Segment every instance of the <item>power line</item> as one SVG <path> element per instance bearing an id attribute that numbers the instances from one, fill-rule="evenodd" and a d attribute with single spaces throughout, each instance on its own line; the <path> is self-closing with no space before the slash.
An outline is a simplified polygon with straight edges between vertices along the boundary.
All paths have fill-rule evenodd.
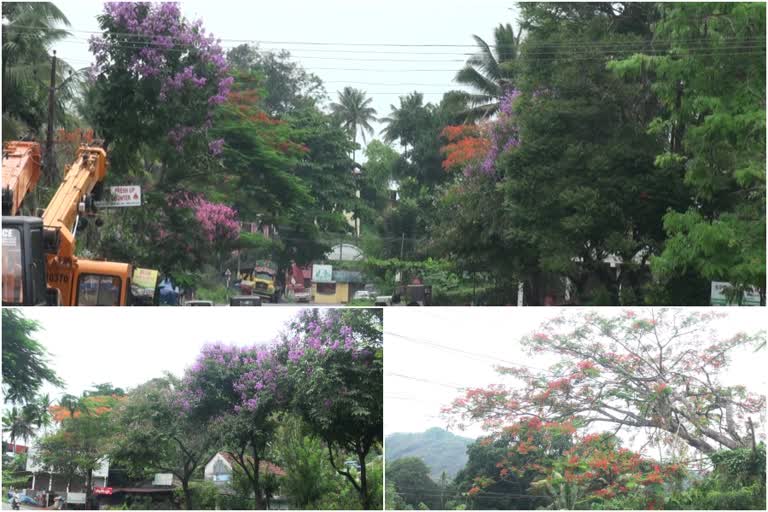
<path id="1" fill-rule="evenodd" d="M 436 385 L 444 387 L 450 388 L 461 391 L 467 389 L 467 386 L 464 387 L 454 384 L 445 383 L 432 380 L 402 374 L 393 372 L 389 372 L 384 375 L 394 377 L 425 383 Z"/>
<path id="2" fill-rule="evenodd" d="M 656 49 L 644 47 L 632 48 L 616 48 L 608 47 L 588 53 L 589 47 L 573 47 L 585 51 L 567 52 L 552 51 L 536 52 L 522 52 L 519 59 L 526 60 L 549 60 L 559 58 L 567 58 L 571 60 L 600 60 L 604 57 L 618 55 L 628 56 L 637 53 L 653 56 L 666 56 L 670 54 L 670 49 Z M 674 54 L 680 56 L 718 56 L 759 54 L 765 52 L 765 44 L 760 45 L 744 45 L 721 47 L 696 47 L 682 48 L 685 52 Z M 175 44 L 171 47 L 151 41 L 142 42 L 136 41 L 110 42 L 111 47 L 125 49 L 140 49 L 148 47 L 161 48 L 164 52 L 177 53 L 183 53 L 191 49 L 197 49 L 197 46 L 189 44 Z M 291 57 L 299 59 L 320 59 L 329 60 L 375 62 L 402 62 L 433 63 L 466 62 L 461 59 L 443 60 L 429 59 L 363 59 L 331 57 L 303 56 L 291 54 Z M 67 42 L 74 44 L 91 45 L 85 40 L 74 39 Z M 420 70 L 424 71 L 456 71 L 454 70 Z M 234 47 L 222 47 L 223 51 Z"/>
<path id="3" fill-rule="evenodd" d="M 218 45 L 222 42 L 245 43 L 257 45 L 261 44 L 280 45 L 331 46 L 374 47 L 412 48 L 471 48 L 476 49 L 479 45 L 466 43 L 459 44 L 453 43 L 395 43 L 351 42 L 262 40 L 256 39 L 216 38 L 209 34 Z M 674 39 L 657 39 L 646 41 L 606 42 L 585 42 L 577 41 L 573 42 L 533 43 L 527 43 L 534 47 L 557 47 L 570 46 L 577 44 L 583 47 L 590 46 L 603 46 L 610 45 L 616 47 L 630 45 L 650 44 L 699 43 L 725 41 L 743 42 L 754 41 L 765 41 L 765 37 L 755 36 L 757 37 L 714 39 L 710 38 Z M 145 40 L 153 36 L 128 32 L 110 32 L 111 35 L 120 36 Z M 46 31 L 38 27 L 9 24 L 3 30 L 17 30 Z M 72 28 L 50 29 L 51 30 L 63 30 L 70 32 L 102 35 L 104 31 L 85 30 Z M 517 48 L 521 45 L 514 44 L 488 44 L 489 48 L 504 49 L 510 49 Z M 181 36 L 162 36 L 171 40 L 181 40 Z"/>
<path id="4" fill-rule="evenodd" d="M 525 368 L 552 374 L 554 374 L 548 370 L 502 359 L 494 355 L 476 352 L 473 352 L 444 345 L 434 342 L 422 339 L 418 339 L 389 331 L 384 331 L 385 335 L 395 336 L 410 342 L 437 347 L 437 348 L 458 353 L 465 355 L 468 355 L 506 364 L 512 366 Z"/>

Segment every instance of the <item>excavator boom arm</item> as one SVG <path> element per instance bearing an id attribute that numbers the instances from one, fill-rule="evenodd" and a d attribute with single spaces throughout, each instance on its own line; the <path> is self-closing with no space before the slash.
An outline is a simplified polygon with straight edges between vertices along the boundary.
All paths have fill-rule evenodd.
<path id="1" fill-rule="evenodd" d="M 34 189 L 40 178 L 41 153 L 39 144 L 35 142 L 12 141 L 5 144 L 2 156 L 2 212 L 3 216 L 19 214 L 21 205 L 27 194 Z"/>
<path id="2" fill-rule="evenodd" d="M 91 193 L 97 183 L 104 179 L 106 172 L 106 153 L 102 148 L 84 147 L 79 148 L 74 163 L 67 169 L 64 179 L 51 200 L 43 215 L 43 223 L 46 229 L 54 229 L 59 230 L 60 244 L 58 255 L 66 258 L 74 256 L 75 243 L 73 231 L 76 219 L 79 212 L 79 206 L 84 197 Z"/>

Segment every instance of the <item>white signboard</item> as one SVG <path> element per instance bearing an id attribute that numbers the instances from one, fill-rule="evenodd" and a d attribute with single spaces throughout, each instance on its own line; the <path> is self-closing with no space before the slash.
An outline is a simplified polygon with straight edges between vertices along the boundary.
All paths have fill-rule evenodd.
<path id="1" fill-rule="evenodd" d="M 86 493 L 80 492 L 68 492 L 66 499 L 67 504 L 85 504 L 86 498 Z"/>
<path id="2" fill-rule="evenodd" d="M 312 282 L 332 282 L 332 265 L 322 265 L 314 264 L 312 270 Z"/>
<path id="3" fill-rule="evenodd" d="M 136 185 L 129 186 L 118 186 L 110 187 L 110 201 L 102 201 L 95 203 L 99 207 L 128 207 L 141 206 L 141 187 Z"/>
<path id="4" fill-rule="evenodd" d="M 731 284 L 727 282 L 717 282 L 713 281 L 711 284 L 711 305 L 716 306 L 734 306 L 739 304 L 733 302 L 729 302 L 726 293 Z M 744 291 L 744 295 L 742 301 L 742 306 L 760 306 L 760 295 L 758 291 L 754 289 Z"/>

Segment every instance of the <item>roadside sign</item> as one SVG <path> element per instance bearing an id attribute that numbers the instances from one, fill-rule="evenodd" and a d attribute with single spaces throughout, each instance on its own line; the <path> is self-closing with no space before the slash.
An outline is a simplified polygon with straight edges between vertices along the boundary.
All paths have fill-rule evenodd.
<path id="1" fill-rule="evenodd" d="M 100 201 L 96 203 L 96 207 L 130 207 L 141 206 L 141 187 L 137 185 L 133 185 L 129 186 L 118 186 L 110 187 L 110 200 L 106 201 Z"/>
<path id="2" fill-rule="evenodd" d="M 314 264 L 312 268 L 312 282 L 332 282 L 332 265 L 322 265 Z"/>
<path id="3" fill-rule="evenodd" d="M 85 504 L 86 500 L 86 493 L 82 492 L 67 492 L 66 501 L 67 505 L 74 504 Z"/>
<path id="4" fill-rule="evenodd" d="M 710 304 L 714 306 L 735 306 L 739 304 L 728 300 L 726 292 L 731 286 L 731 284 L 727 282 L 721 282 L 713 281 L 711 284 L 711 300 Z M 742 306 L 760 306 L 760 295 L 758 291 L 754 289 L 745 291 L 742 300 Z"/>
<path id="5" fill-rule="evenodd" d="M 93 494 L 96 495 L 112 495 L 113 493 L 113 488 L 111 487 L 94 487 L 93 490 Z"/>

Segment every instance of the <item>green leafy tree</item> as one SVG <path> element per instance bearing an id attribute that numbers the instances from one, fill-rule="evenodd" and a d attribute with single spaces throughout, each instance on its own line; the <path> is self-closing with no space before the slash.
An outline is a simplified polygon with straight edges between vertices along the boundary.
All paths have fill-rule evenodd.
<path id="1" fill-rule="evenodd" d="M 280 484 L 284 493 L 295 507 L 301 509 L 315 509 L 322 498 L 333 490 L 332 483 L 336 475 L 327 459 L 326 448 L 320 439 L 313 436 L 300 418 L 292 415 L 285 415 L 281 417 L 272 447 L 275 454 L 275 459 L 278 464 L 286 473 Z"/>
<path id="2" fill-rule="evenodd" d="M 91 506 L 92 490 L 92 479 L 93 471 L 97 469 L 108 455 L 110 440 L 116 429 L 110 421 L 110 411 L 84 411 L 82 413 L 63 419 L 60 427 L 56 432 L 41 439 L 38 446 L 38 462 L 52 471 L 63 475 L 69 484 L 75 475 L 83 477 L 85 481 L 86 497 L 86 507 Z"/>
<path id="3" fill-rule="evenodd" d="M 277 52 L 266 50 L 261 51 L 256 47 L 244 44 L 231 49 L 227 53 L 227 59 L 232 69 L 238 71 L 255 72 L 262 77 L 261 82 L 265 95 L 261 102 L 266 112 L 273 116 L 282 117 L 297 110 L 313 106 L 326 97 L 326 92 L 322 82 L 315 74 L 307 72 L 301 65 L 292 61 L 290 52 L 286 50 L 281 50 Z"/>
<path id="4" fill-rule="evenodd" d="M 111 460 L 126 467 L 129 471 L 137 476 L 158 472 L 171 473 L 181 481 L 185 509 L 195 508 L 189 483 L 213 453 L 211 447 L 212 437 L 193 422 L 181 411 L 178 396 L 179 381 L 169 376 L 150 381 L 132 390 L 113 413 L 112 419 L 116 428 L 110 452 Z"/>
<path id="5" fill-rule="evenodd" d="M 647 77 L 650 72 L 654 90 L 663 107 L 648 125 L 650 130 L 661 135 L 667 142 L 656 158 L 657 167 L 683 175 L 694 201 L 686 208 L 672 208 L 663 218 L 667 238 L 663 253 L 652 261 L 654 271 L 663 281 L 693 270 L 708 279 L 731 282 L 737 303 L 745 289 L 756 288 L 765 296 L 765 85 L 765 10 L 755 3 L 728 4 L 659 4 L 660 20 L 654 30 L 654 36 L 667 42 L 667 51 L 660 55 L 638 54 L 625 61 L 614 63 L 613 68 L 622 75 Z"/>
<path id="6" fill-rule="evenodd" d="M 529 303 L 543 303 L 543 295 L 555 293 L 546 289 L 532 297 L 531 290 L 542 288 L 548 275 L 567 276 L 570 282 L 570 300 L 576 303 L 628 304 L 642 302 L 649 258 L 659 251 L 664 238 L 660 219 L 669 206 L 684 204 L 687 199 L 678 174 L 655 167 L 653 162 L 662 142 L 656 135 L 646 133 L 646 125 L 656 111 L 656 103 L 646 82 L 624 82 L 605 68 L 612 57 L 595 44 L 644 44 L 655 16 L 652 5 L 630 10 L 624 6 L 532 4 L 522 5 L 522 21 L 528 34 L 517 60 L 518 77 L 515 84 L 523 93 L 506 92 L 498 119 L 491 124 L 491 150 L 468 179 L 489 180 L 487 185 L 473 190 L 483 195 L 466 201 L 474 207 L 483 200 L 495 199 L 492 204 L 502 204 L 500 219 L 487 225 L 489 230 L 479 239 L 480 261 L 497 260 L 487 246 L 514 247 L 507 265 L 529 284 Z M 621 266 L 613 269 L 605 259 L 619 257 Z M 462 247 L 467 263 L 472 264 L 472 254 Z M 544 57 L 540 49 L 544 44 L 552 46 Z M 584 41 L 583 48 L 574 42 Z"/>
<path id="7" fill-rule="evenodd" d="M 429 476 L 430 470 L 420 457 L 405 457 L 393 461 L 387 464 L 386 471 L 387 482 L 393 483 L 397 493 L 402 499 L 404 503 L 410 505 L 415 509 L 422 503 L 431 509 L 441 509 L 440 488 Z"/>
<path id="8" fill-rule="evenodd" d="M 285 363 L 293 388 L 293 404 L 314 433 L 321 438 L 326 445 L 330 462 L 336 472 L 347 480 L 359 495 L 359 501 L 364 510 L 379 507 L 374 501 L 373 486 L 369 480 L 367 463 L 370 454 L 379 451 L 383 438 L 383 372 L 382 317 L 381 310 L 357 309 L 353 311 L 321 310 L 304 310 L 290 325 L 283 338 L 280 356 Z M 337 459 L 338 452 L 353 454 L 356 468 Z"/>
<path id="9" fill-rule="evenodd" d="M 5 402 L 25 402 L 33 400 L 38 390 L 46 382 L 59 387 L 62 383 L 53 370 L 49 367 L 46 359 L 47 353 L 42 345 L 32 337 L 40 328 L 40 324 L 36 321 L 25 318 L 20 309 L 4 308 L 2 312 L 2 360 L 3 392 Z"/>

